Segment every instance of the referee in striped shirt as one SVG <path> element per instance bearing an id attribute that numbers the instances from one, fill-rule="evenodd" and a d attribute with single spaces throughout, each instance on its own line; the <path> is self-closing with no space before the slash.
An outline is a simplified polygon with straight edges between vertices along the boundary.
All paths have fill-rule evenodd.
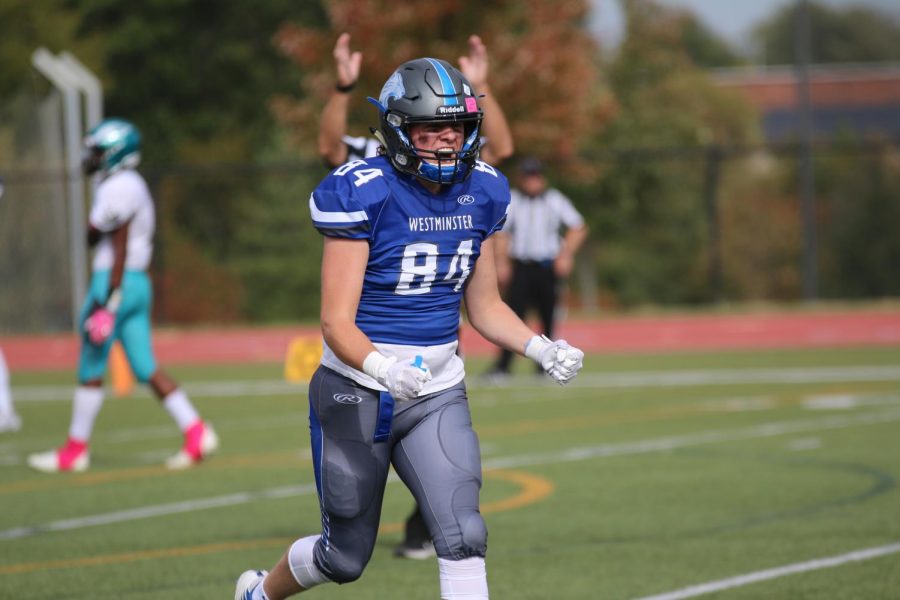
<path id="1" fill-rule="evenodd" d="M 557 301 L 558 283 L 571 273 L 575 254 L 586 238 L 588 230 L 581 215 L 566 196 L 556 189 L 549 187 L 540 160 L 530 157 L 522 161 L 519 171 L 519 189 L 512 189 L 508 217 L 503 230 L 496 235 L 498 281 L 506 287 L 507 304 L 523 319 L 530 306 L 537 310 L 545 335 L 553 338 L 554 312 Z M 488 376 L 497 382 L 509 375 L 513 354 L 504 349 Z"/>

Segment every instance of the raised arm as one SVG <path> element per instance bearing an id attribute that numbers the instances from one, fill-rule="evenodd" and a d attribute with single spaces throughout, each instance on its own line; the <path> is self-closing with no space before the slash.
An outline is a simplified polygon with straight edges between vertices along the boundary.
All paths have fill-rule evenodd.
<path id="1" fill-rule="evenodd" d="M 481 149 L 481 158 L 486 162 L 493 164 L 498 164 L 513 154 L 514 148 L 513 137 L 504 113 L 492 92 L 488 81 L 489 67 L 489 61 L 486 47 L 479 36 L 471 35 L 468 40 L 469 46 L 469 55 L 459 58 L 460 70 L 473 86 L 478 93 L 485 95 L 478 100 L 484 112 L 483 133 L 488 143 Z"/>
<path id="2" fill-rule="evenodd" d="M 350 33 L 342 33 L 338 38 L 333 51 L 335 63 L 336 81 L 335 87 L 321 114 L 318 136 L 318 153 L 325 163 L 332 167 L 336 167 L 347 161 L 348 151 L 342 140 L 347 131 L 347 118 L 352 90 L 358 79 L 361 66 L 362 52 L 350 52 Z"/>

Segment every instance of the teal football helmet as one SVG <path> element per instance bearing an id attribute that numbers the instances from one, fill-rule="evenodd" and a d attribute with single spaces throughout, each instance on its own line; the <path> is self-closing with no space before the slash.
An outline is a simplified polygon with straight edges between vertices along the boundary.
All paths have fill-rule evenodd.
<path id="1" fill-rule="evenodd" d="M 131 123 L 125 120 L 112 118 L 103 120 L 89 131 L 84 139 L 84 154 L 82 163 L 84 172 L 89 175 L 98 172 L 107 175 L 124 168 L 134 168 L 139 164 L 140 160 L 141 135 L 138 129 Z"/>

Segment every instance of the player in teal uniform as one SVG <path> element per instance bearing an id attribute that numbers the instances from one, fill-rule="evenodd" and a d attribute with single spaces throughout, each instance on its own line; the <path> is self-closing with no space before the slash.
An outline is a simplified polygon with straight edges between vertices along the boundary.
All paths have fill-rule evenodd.
<path id="1" fill-rule="evenodd" d="M 148 186 L 136 169 L 140 159 L 141 134 L 132 123 L 121 119 L 106 119 L 92 129 L 85 138 L 84 170 L 87 175 L 99 173 L 100 179 L 89 219 L 88 242 L 94 249 L 90 287 L 82 309 L 80 322 L 81 348 L 78 372 L 78 386 L 75 391 L 68 440 L 60 448 L 30 455 L 27 461 L 31 467 L 46 472 L 85 471 L 90 463 L 89 442 L 95 421 L 104 401 L 103 380 L 111 347 L 116 339 L 120 340 L 137 380 L 148 384 L 185 436 L 182 449 L 167 460 L 168 468 L 181 469 L 195 465 L 218 447 L 218 439 L 210 424 L 202 420 L 185 392 L 156 362 L 151 343 L 151 324 L 152 286 L 147 272 L 152 256 L 155 227 L 155 210 Z"/>

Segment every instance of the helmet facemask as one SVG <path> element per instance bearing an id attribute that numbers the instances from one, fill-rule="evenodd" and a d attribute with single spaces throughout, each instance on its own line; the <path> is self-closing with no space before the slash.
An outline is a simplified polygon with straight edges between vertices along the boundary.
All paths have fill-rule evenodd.
<path id="1" fill-rule="evenodd" d="M 96 146 L 86 146 L 83 151 L 82 156 L 82 169 L 84 174 L 89 176 L 95 174 L 103 169 L 103 160 L 104 150 Z"/>
<path id="2" fill-rule="evenodd" d="M 443 185 L 464 181 L 471 173 L 480 150 L 480 129 L 483 113 L 477 103 L 475 93 L 460 72 L 444 61 L 425 58 L 404 63 L 391 77 L 382 90 L 380 100 L 369 99 L 380 111 L 380 131 L 376 132 L 394 166 L 399 170 L 431 182 Z M 434 152 L 413 147 L 409 130 L 412 125 L 428 123 L 463 123 L 463 140 L 460 150 Z"/>

